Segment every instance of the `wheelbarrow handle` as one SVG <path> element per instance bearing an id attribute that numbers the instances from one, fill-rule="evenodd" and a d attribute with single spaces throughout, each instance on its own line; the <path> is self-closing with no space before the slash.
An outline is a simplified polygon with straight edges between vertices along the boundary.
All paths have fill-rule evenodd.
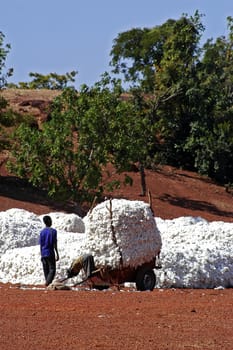
<path id="1" fill-rule="evenodd" d="M 96 274 L 102 270 L 100 269 L 99 269 L 92 271 L 92 272 L 90 276 L 88 276 L 81 281 L 78 282 L 73 285 L 74 287 L 81 284 L 85 282 L 90 278 L 91 278 Z"/>
<path id="2" fill-rule="evenodd" d="M 61 283 L 69 279 L 71 277 L 66 277 L 64 278 L 59 280 L 60 283 L 61 281 Z"/>
<path id="3" fill-rule="evenodd" d="M 81 284 L 87 281 L 90 277 L 86 277 L 86 278 L 80 281 L 75 283 L 74 285 L 73 283 L 73 287 L 77 287 L 76 286 Z"/>

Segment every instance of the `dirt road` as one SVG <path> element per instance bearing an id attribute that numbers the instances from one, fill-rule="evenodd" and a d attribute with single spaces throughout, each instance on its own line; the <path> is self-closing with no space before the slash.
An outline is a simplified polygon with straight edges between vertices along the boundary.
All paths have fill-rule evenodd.
<path id="1" fill-rule="evenodd" d="M 222 290 L 162 290 L 156 289 L 152 292 L 137 292 L 129 289 L 100 291 L 83 290 L 75 291 L 48 291 L 44 289 L 30 290 L 24 290 L 14 286 L 0 285 L 1 310 L 0 327 L 1 331 L 0 336 L 1 350 L 40 350 L 115 349 L 130 349 L 189 350 L 193 349 L 210 350 L 230 350 L 233 346 L 233 296 L 232 289 Z"/>

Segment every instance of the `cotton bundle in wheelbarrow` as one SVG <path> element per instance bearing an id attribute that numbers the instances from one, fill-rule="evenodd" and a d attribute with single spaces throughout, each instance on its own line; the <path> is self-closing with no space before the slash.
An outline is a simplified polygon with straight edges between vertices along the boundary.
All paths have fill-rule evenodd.
<path id="1" fill-rule="evenodd" d="M 149 205 L 142 201 L 133 201 L 121 199 L 114 199 L 105 201 L 98 205 L 88 213 L 85 219 L 85 228 L 86 238 L 84 250 L 90 253 L 94 256 L 96 266 L 108 266 L 112 268 L 127 267 L 136 267 L 153 260 L 161 249 L 161 236 L 156 224 L 154 216 Z"/>

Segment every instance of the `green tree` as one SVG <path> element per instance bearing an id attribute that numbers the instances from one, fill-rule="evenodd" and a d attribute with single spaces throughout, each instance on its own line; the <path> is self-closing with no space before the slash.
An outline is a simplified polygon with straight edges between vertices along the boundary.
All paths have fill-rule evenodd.
<path id="1" fill-rule="evenodd" d="M 4 39 L 5 37 L 3 33 L 1 31 L 0 33 L 0 89 L 1 89 L 5 86 L 7 82 L 7 78 L 11 76 L 13 73 L 13 69 L 8 69 L 5 73 L 4 71 L 6 67 L 5 65 L 6 59 L 11 47 L 10 48 L 10 44 L 8 44 L 4 45 Z"/>
<path id="2" fill-rule="evenodd" d="M 150 92 L 154 90 L 154 77 L 163 55 L 163 49 L 164 43 L 167 39 L 175 22 L 174 20 L 169 20 L 164 24 L 151 29 L 147 28 L 139 29 L 141 28 L 134 28 L 128 31 L 120 33 L 114 41 L 110 54 L 112 58 L 110 64 L 113 68 L 113 73 L 118 74 L 123 74 L 125 81 L 135 86 L 138 86 L 146 92 Z"/>
<path id="3" fill-rule="evenodd" d="M 8 147 L 8 138 L 6 134 L 5 133 L 5 127 L 7 127 L 13 125 L 14 121 L 14 116 L 13 114 L 6 111 L 7 105 L 8 105 L 6 100 L 1 95 L 1 90 L 7 83 L 7 78 L 8 78 L 13 74 L 13 70 L 9 69 L 5 72 L 6 67 L 5 62 L 6 62 L 7 54 L 9 53 L 10 49 L 10 45 L 8 44 L 4 45 L 4 40 L 5 36 L 1 31 L 0 33 L 0 130 L 1 134 L 0 141 L 0 151 L 4 149 L 6 147 Z"/>
<path id="4" fill-rule="evenodd" d="M 189 151 L 193 153 L 195 160 L 195 166 L 198 171 L 211 177 L 222 183 L 233 183 L 233 155 L 233 66 L 233 19 L 228 17 L 228 23 L 229 33 L 228 37 L 218 37 L 215 42 L 208 40 L 203 48 L 203 58 L 198 68 L 200 102 L 196 111 L 199 116 L 192 122 L 190 134 L 186 147 Z"/>
<path id="5" fill-rule="evenodd" d="M 10 169 L 19 176 L 28 178 L 33 185 L 40 186 L 48 190 L 49 194 L 57 196 L 61 199 L 71 198 L 80 202 L 93 200 L 94 195 L 101 195 L 104 189 L 102 182 L 103 168 L 111 162 L 119 173 L 129 168 L 130 164 L 140 159 L 145 151 L 145 140 L 141 132 L 142 128 L 146 132 L 146 122 L 141 118 L 136 119 L 138 112 L 130 101 L 121 98 L 122 90 L 120 82 L 110 78 L 106 73 L 101 81 L 95 84 L 91 89 L 84 85 L 78 94 L 74 89 L 65 89 L 62 94 L 54 100 L 50 120 L 45 123 L 42 130 L 37 130 L 21 124 L 14 135 L 15 143 L 13 149 L 14 161 L 10 164 Z M 109 178 L 108 188 L 120 183 L 112 183 Z M 130 180 L 127 176 L 125 182 Z"/>
<path id="6" fill-rule="evenodd" d="M 151 29 L 144 28 L 143 30 L 135 29 L 119 34 L 115 41 L 111 52 L 112 58 L 111 65 L 114 66 L 114 73 L 120 73 L 124 75 L 126 81 L 131 83 L 133 87 L 132 94 L 136 90 L 138 95 L 140 90 L 142 97 L 147 93 L 147 104 L 142 108 L 146 108 L 149 122 L 154 129 L 154 147 L 151 148 L 150 156 L 156 162 L 160 161 L 178 166 L 185 165 L 190 167 L 193 163 L 192 155 L 184 146 L 190 131 L 190 125 L 195 114 L 195 110 L 194 106 L 199 103 L 198 88 L 198 80 L 196 74 L 196 68 L 199 62 L 201 51 L 199 47 L 199 42 L 204 28 L 201 22 L 201 16 L 197 11 L 192 18 L 184 14 L 179 20 L 172 20 L 170 19 L 160 26 L 157 26 Z"/>
<path id="7" fill-rule="evenodd" d="M 155 89 L 154 96 L 157 106 L 156 117 L 157 115 L 157 127 L 161 141 L 160 157 L 162 161 L 177 166 L 192 168 L 193 164 L 193 155 L 185 148 L 186 140 L 190 133 L 191 124 L 196 115 L 196 106 L 200 105 L 199 82 L 197 74 L 197 68 L 200 62 L 201 50 L 199 46 L 200 39 L 204 28 L 201 23 L 201 17 L 197 11 L 194 16 L 189 18 L 184 16 L 175 22 L 169 37 L 164 44 L 164 53 L 158 70 L 155 76 Z"/>
<path id="8" fill-rule="evenodd" d="M 74 83 L 75 81 L 75 76 L 79 73 L 76 71 L 72 71 L 64 74 L 50 73 L 47 75 L 42 75 L 44 74 L 29 72 L 29 76 L 33 78 L 32 81 L 28 82 L 20 82 L 17 84 L 8 84 L 9 89 L 10 88 L 32 89 L 43 89 L 58 90 L 62 90 L 68 87 L 72 87 L 68 84 L 70 83 Z"/>

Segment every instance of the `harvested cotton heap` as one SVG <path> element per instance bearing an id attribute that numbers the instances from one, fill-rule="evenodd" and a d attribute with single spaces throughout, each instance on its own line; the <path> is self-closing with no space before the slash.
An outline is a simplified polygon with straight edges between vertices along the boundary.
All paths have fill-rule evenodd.
<path id="1" fill-rule="evenodd" d="M 156 222 L 162 238 L 161 260 L 162 266 L 162 270 L 155 270 L 156 276 L 156 288 L 202 288 L 233 287 L 233 223 L 228 223 L 219 221 L 209 222 L 201 218 L 195 217 L 182 217 L 170 220 L 166 220 L 156 217 Z M 39 232 L 37 225 L 43 227 L 43 225 L 35 214 L 18 209 L 11 209 L 10 212 L 15 214 L 11 216 L 8 211 L 0 212 L 1 222 L 0 230 L 5 221 L 11 224 L 1 237 L 1 248 L 4 247 L 5 254 L 0 249 L 0 282 L 21 283 L 30 285 L 35 284 L 44 284 L 42 265 L 40 261 L 40 250 L 39 245 L 27 247 L 29 240 L 27 233 L 29 227 L 34 227 L 31 231 L 32 235 L 38 242 Z M 57 271 L 56 278 L 58 278 L 66 276 L 66 270 L 74 259 L 84 252 L 83 250 L 86 234 L 62 231 L 58 228 L 58 246 L 60 255 L 60 259 L 57 263 Z M 99 244 L 101 256 L 97 256 L 99 261 L 105 261 L 105 252 L 101 252 L 101 244 Z M 84 217 L 84 223 L 89 222 L 90 218 Z M 98 228 L 93 221 L 92 226 Z M 14 235 L 18 240 L 16 245 Z M 64 213 L 59 214 L 64 218 Z M 18 244 L 19 248 L 13 248 Z M 125 202 L 121 201 L 123 207 Z M 109 211 L 105 212 L 109 215 Z"/>
<path id="2" fill-rule="evenodd" d="M 85 229 L 84 223 L 82 219 L 77 215 L 72 213 L 70 214 L 58 212 L 53 212 L 48 215 L 52 218 L 52 226 L 58 230 L 68 232 L 73 232 L 84 233 Z M 44 215 L 39 216 L 40 217 L 42 221 Z"/>
<path id="3" fill-rule="evenodd" d="M 40 250 L 39 245 L 12 249 L 7 250 L 4 254 L 0 255 L 0 282 L 6 283 L 11 282 L 11 283 L 34 284 L 44 284 L 44 279 L 41 261 Z M 84 238 L 83 233 L 62 232 L 58 230 L 58 246 L 60 259 L 57 263 L 57 269 L 56 278 L 62 278 L 66 277 L 66 271 L 72 260 L 73 260 L 82 253 L 79 249 Z"/>
<path id="4" fill-rule="evenodd" d="M 40 254 L 39 239 L 40 230 L 44 227 L 43 218 L 44 215 L 38 216 L 35 214 L 22 209 L 10 209 L 0 213 L 0 282 L 4 282 L 32 284 L 42 284 L 44 281 Z M 85 236 L 84 232 L 84 224 L 81 218 L 74 214 L 56 213 L 50 213 L 45 215 L 50 215 L 53 221 L 52 226 L 57 229 L 58 235 L 58 244 L 60 259 L 57 263 L 57 275 L 63 277 L 66 275 L 66 271 L 71 261 L 81 254 L 79 248 Z M 72 229 L 74 232 L 67 232 Z M 80 233 L 76 232 L 80 228 Z"/>
<path id="5" fill-rule="evenodd" d="M 233 250 L 232 246 L 233 236 L 233 224 L 222 222 L 209 222 L 202 218 L 186 217 L 181 217 L 173 220 L 164 220 L 156 218 L 157 224 L 160 230 L 164 244 L 161 253 L 162 269 L 157 271 L 157 286 L 163 288 L 214 288 L 219 286 L 226 287 L 233 287 Z"/>
<path id="6" fill-rule="evenodd" d="M 94 255 L 96 265 L 109 266 L 113 268 L 117 268 L 121 266 L 134 268 L 152 260 L 156 257 L 161 248 L 161 237 L 152 212 L 149 205 L 141 201 L 133 201 L 122 199 L 114 199 L 105 201 L 98 205 L 91 211 L 90 211 L 85 219 L 86 237 L 85 245 L 82 249 Z M 121 264 L 122 257 L 122 266 Z"/>
<path id="7" fill-rule="evenodd" d="M 42 229 L 42 225 L 41 221 L 38 216 L 25 210 L 21 209 L 17 209 L 13 208 L 6 211 L 0 212 L 0 255 L 4 253 L 9 249 L 37 245 L 38 243 L 38 232 Z"/>

